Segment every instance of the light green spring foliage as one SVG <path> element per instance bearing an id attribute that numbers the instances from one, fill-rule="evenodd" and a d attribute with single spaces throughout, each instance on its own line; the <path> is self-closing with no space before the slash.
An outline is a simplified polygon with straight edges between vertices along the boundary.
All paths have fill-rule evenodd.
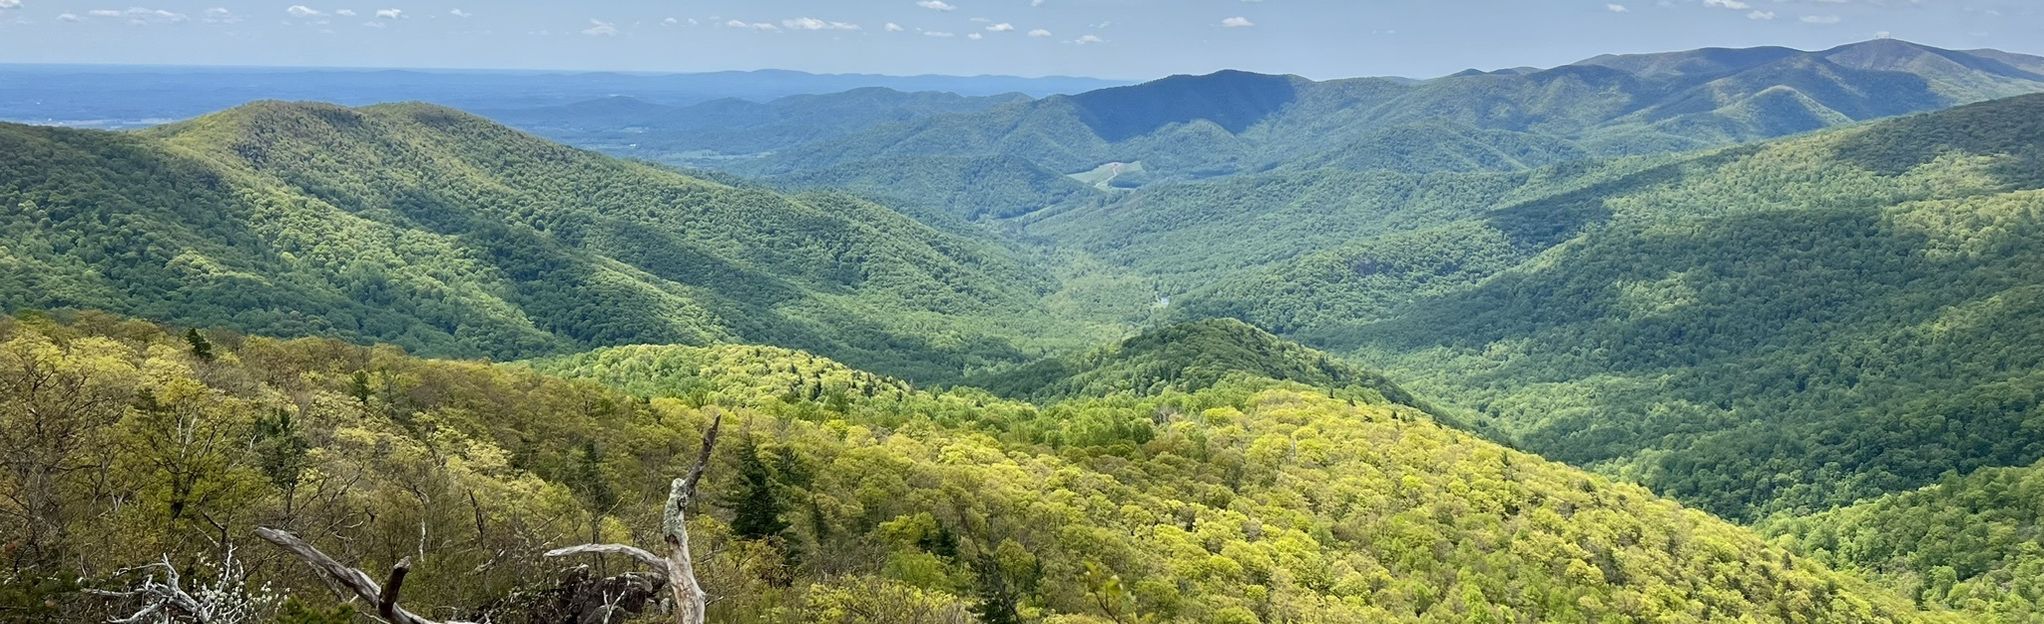
<path id="1" fill-rule="evenodd" d="M 1065 322 L 1038 307 L 1038 295 L 1058 288 L 1054 280 L 987 236 L 934 230 L 887 208 L 837 194 L 793 196 L 708 181 L 548 143 L 463 113 L 422 105 L 390 105 L 356 109 L 314 104 L 260 103 L 135 135 L 16 126 L 0 128 L 0 172 L 13 183 L 1 188 L 0 299 L 16 309 L 83 307 L 281 335 L 317 334 L 392 342 L 431 354 L 517 358 L 612 344 L 762 342 L 811 349 L 901 376 L 945 380 L 973 367 L 1025 359 L 1036 350 L 1092 338 L 1088 322 Z"/>
<path id="2" fill-rule="evenodd" d="M 717 404 L 654 398 L 539 375 L 520 367 L 412 359 L 395 350 L 312 339 L 285 341 L 208 332 L 186 335 L 98 314 L 63 323 L 37 318 L 0 322 L 0 406 L 0 429 L 29 465 L 64 468 L 0 476 L 9 506 L 4 529 L 17 579 L 51 577 L 101 584 L 114 569 L 165 553 L 181 563 L 216 551 L 208 537 L 227 536 L 263 582 L 296 597 L 299 612 L 319 612 L 330 594 L 302 566 L 247 536 L 256 524 L 294 529 L 338 557 L 374 571 L 406 555 L 416 559 L 405 602 L 421 612 L 470 617 L 537 612 L 534 604 L 493 599 L 550 583 L 568 562 L 540 560 L 538 551 L 588 539 L 652 544 L 665 481 L 684 468 L 713 409 L 728 416 L 692 528 L 717 622 L 1616 622 L 1620 621 L 1925 622 L 1907 603 L 1773 547 L 1748 531 L 1622 485 L 1441 427 L 1409 407 L 1326 398 L 1320 389 L 1265 381 L 1225 383 L 1196 393 L 1074 401 L 1046 409 L 967 392 L 886 394 L 902 385 L 867 377 L 877 392 L 835 404 L 779 395 L 790 381 L 858 389 L 860 375 L 796 352 L 742 348 L 615 349 L 574 364 L 576 370 L 635 388 L 716 386 Z M 38 617 L 88 621 L 114 607 L 52 585 L 9 608 L 50 603 Z M 741 540 L 727 519 L 758 504 L 776 510 L 784 531 Z M 30 418 L 63 419 L 78 435 L 40 438 L 22 425 Z M 763 474 L 765 492 L 743 488 L 744 474 Z M 24 393 L 23 380 L 59 379 Z"/>
<path id="3" fill-rule="evenodd" d="M 1085 397 L 1117 395 L 1152 396 L 1172 391 L 1193 392 L 1220 384 L 1226 378 L 1241 376 L 1288 381 L 1325 389 L 1360 392 L 1360 396 L 1424 409 L 1424 404 L 1385 377 L 1283 339 L 1231 318 L 1177 324 L 1154 329 L 1111 346 L 1082 355 L 1053 357 L 1026 366 L 969 379 L 964 383 L 1006 396 L 1046 402 Z"/>
<path id="4" fill-rule="evenodd" d="M 1953 475 L 1921 490 L 1891 495 L 1850 507 L 1805 517 L 1782 518 L 1762 524 L 1762 530 L 1781 543 L 1834 566 L 1861 572 L 1916 598 L 1919 605 L 1966 610 L 1988 624 L 2036 624 L 2044 621 L 2044 462 L 2033 466 L 1987 469 L 1963 476 Z"/>
<path id="5" fill-rule="evenodd" d="M 1510 180 L 1459 216 L 1439 211 L 1456 202 L 1343 200 L 1377 209 L 1292 210 L 1298 230 L 1335 231 L 1364 214 L 1418 228 L 1367 230 L 1363 241 L 1233 277 L 1179 298 L 1173 310 L 1180 317 L 1233 316 L 1389 368 L 1395 377 L 1491 433 L 1547 457 L 1637 480 L 1665 494 L 1733 518 L 1756 519 L 1780 511 L 1810 512 L 1923 485 L 1948 472 L 2034 462 L 2044 453 L 2044 418 L 2037 409 L 2044 337 L 2028 318 L 2044 290 L 2039 165 L 2044 100 L 2033 95 L 1807 137 L 1680 158 L 1638 159 L 1478 180 Z M 1192 226 L 1226 243 L 1257 244 L 1258 215 Z"/>

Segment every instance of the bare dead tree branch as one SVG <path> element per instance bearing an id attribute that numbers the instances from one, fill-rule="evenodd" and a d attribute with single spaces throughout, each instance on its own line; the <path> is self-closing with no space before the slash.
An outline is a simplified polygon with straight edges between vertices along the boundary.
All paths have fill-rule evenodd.
<path id="1" fill-rule="evenodd" d="M 613 554 L 627 556 L 654 569 L 655 573 L 664 579 L 667 566 L 666 559 L 643 549 L 621 544 L 588 544 L 551 550 L 543 554 L 547 557 L 563 557 L 581 554 Z"/>
<path id="2" fill-rule="evenodd" d="M 673 596 L 675 617 L 677 624 L 703 624 L 709 599 L 697 580 L 689 544 L 685 513 L 709 464 L 721 429 L 722 413 L 717 411 L 706 433 L 695 464 L 684 476 L 673 480 L 663 514 L 663 540 L 668 544 L 669 552 L 664 558 L 642 549 L 616 544 L 595 544 L 556 549 L 545 554 L 550 557 L 589 553 L 626 555 L 662 572 Z"/>
<path id="3" fill-rule="evenodd" d="M 409 612 L 397 604 L 397 590 L 410 566 L 409 557 L 392 570 L 391 588 L 388 592 L 362 571 L 340 563 L 291 533 L 267 527 L 255 529 L 256 534 L 304 560 L 314 568 L 366 602 L 378 604 L 380 618 L 391 624 L 442 624 Z M 444 624 L 465 624 L 450 621 Z"/>
<path id="4" fill-rule="evenodd" d="M 126 591 L 86 590 L 89 594 L 112 598 L 141 600 L 145 606 L 128 617 L 109 620 L 113 624 L 133 624 L 171 617 L 176 614 L 204 619 L 205 612 L 196 599 L 182 588 L 179 573 L 166 555 L 161 562 L 117 571 L 115 576 L 123 576 L 130 573 L 151 570 L 160 570 L 163 576 L 160 582 L 154 573 L 147 575 L 140 586 Z"/>
<path id="5" fill-rule="evenodd" d="M 378 603 L 378 614 L 387 621 L 396 621 L 395 613 L 398 595 L 411 566 L 411 557 L 406 557 L 393 567 L 380 593 Z"/>

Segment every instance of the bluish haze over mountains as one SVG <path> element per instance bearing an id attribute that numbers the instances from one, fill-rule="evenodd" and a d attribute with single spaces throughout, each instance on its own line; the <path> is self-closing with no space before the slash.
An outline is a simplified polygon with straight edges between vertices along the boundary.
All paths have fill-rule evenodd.
<path id="1" fill-rule="evenodd" d="M 1813 50 L 1887 34 L 1958 50 L 1985 47 L 2034 52 L 2044 37 L 2044 6 L 2027 0 L 1387 0 L 740 0 L 549 2 L 492 2 L 476 0 L 145 0 L 117 3 L 21 0 L 0 8 L 0 60 L 42 63 L 113 63 L 683 71 L 774 68 L 837 73 L 1079 75 L 1132 79 L 1233 68 L 1324 79 L 1366 75 L 1437 76 L 1472 67 L 1554 66 L 1604 53 L 1728 46 L 1790 45 Z"/>

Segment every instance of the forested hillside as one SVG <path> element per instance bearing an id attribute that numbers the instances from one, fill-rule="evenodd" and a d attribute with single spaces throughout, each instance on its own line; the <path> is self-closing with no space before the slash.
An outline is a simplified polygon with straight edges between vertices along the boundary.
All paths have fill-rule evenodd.
<path id="1" fill-rule="evenodd" d="M 1264 378 L 1292 382 L 1325 389 L 1331 395 L 1360 389 L 1369 399 L 1425 409 L 1424 404 L 1385 377 L 1283 339 L 1231 318 L 1181 323 L 1155 329 L 1088 354 L 1052 357 L 1017 369 L 990 372 L 964 383 L 1003 395 L 1041 401 L 1125 395 L 1138 397 L 1203 390 L 1234 377 Z"/>
<path id="2" fill-rule="evenodd" d="M 564 621 L 605 604 L 586 582 L 631 569 L 627 559 L 559 561 L 538 556 L 549 548 L 590 540 L 647 543 L 666 484 L 696 452 L 701 430 L 720 412 L 724 428 L 690 526 L 714 622 L 938 622 L 1591 621 L 1956 622 L 1770 545 L 1753 533 L 1626 486 L 1433 424 L 1422 412 L 1391 404 L 1328 398 L 1320 388 L 1243 378 L 1196 392 L 1076 401 L 1045 408 L 966 391 L 930 394 L 797 352 L 753 347 L 626 348 L 533 366 L 603 380 L 625 390 L 543 376 L 526 367 L 414 359 L 393 348 L 176 330 L 92 313 L 62 323 L 41 317 L 0 320 L 0 433 L 14 452 L 0 481 L 12 581 L 0 598 L 10 618 L 85 621 L 133 611 L 139 605 L 75 591 L 139 583 L 117 570 L 167 557 L 193 588 L 221 588 L 207 597 L 304 622 L 337 620 L 331 592 L 305 566 L 248 535 L 259 524 L 294 531 L 348 564 L 375 570 L 411 558 L 404 603 L 416 612 L 481 621 Z M 251 574 L 244 583 L 214 584 L 221 572 Z"/>
<path id="3" fill-rule="evenodd" d="M 1386 364 L 1406 385 L 1465 408 L 1497 435 L 1552 458 L 1635 478 L 1661 492 L 1735 518 L 1756 518 L 1778 511 L 1812 511 L 1923 485 L 1948 472 L 2030 463 L 2044 456 L 2044 419 L 2040 419 L 2038 325 L 2030 320 L 2044 272 L 2044 229 L 2039 229 L 2044 96 L 2026 96 L 1816 136 L 1671 160 L 1626 162 L 1517 178 L 1501 200 L 1458 220 L 1359 242 L 1237 277 L 1183 299 L 1181 314 L 1233 316 Z M 1430 220 L 1424 212 L 1384 216 L 1411 228 Z"/>
<path id="4" fill-rule="evenodd" d="M 813 349 L 894 374 L 943 380 L 974 366 L 1025 359 L 1047 344 L 1086 345 L 1104 335 L 1046 313 L 1037 302 L 1060 284 L 984 234 L 935 230 L 887 208 L 838 194 L 783 195 L 758 188 L 727 185 L 566 148 L 451 110 L 420 105 L 392 105 L 355 109 L 313 104 L 260 103 L 137 135 L 0 125 L 1 267 L 0 302 L 13 309 L 86 307 L 278 335 L 316 334 L 393 342 L 428 354 L 514 358 L 605 344 L 755 341 Z"/>
<path id="5" fill-rule="evenodd" d="M 1914 599 L 1921 605 L 1965 610 L 1978 615 L 1981 621 L 1994 624 L 2030 624 L 2044 620 L 2044 463 L 2024 467 L 1992 468 L 1961 476 L 1953 474 L 1925 488 L 1807 517 L 1786 518 L 1764 524 L 1763 530 L 1791 548 L 1834 566 L 1866 573 Z"/>
<path id="6" fill-rule="evenodd" d="M 2044 58 L 1880 40 L 1816 52 L 1768 48 L 1599 57 L 1559 68 L 1465 72 L 1442 78 L 1325 80 L 1230 71 L 1045 98 L 862 91 L 676 106 L 626 97 L 476 115 L 436 106 L 261 102 L 149 130 L 121 133 L 0 124 L 0 623 L 110 620 L 148 607 L 118 589 L 170 571 L 264 623 L 366 622 L 372 605 L 338 603 L 322 578 L 251 531 L 281 527 L 365 571 L 413 561 L 404 604 L 439 620 L 606 623 L 647 610 L 659 582 L 628 557 L 542 554 L 575 543 L 662 544 L 670 480 L 701 464 L 709 475 L 686 512 L 712 623 L 753 624 L 1092 624 L 1374 622 L 1970 622 L 2044 624 L 2044 322 Z"/>

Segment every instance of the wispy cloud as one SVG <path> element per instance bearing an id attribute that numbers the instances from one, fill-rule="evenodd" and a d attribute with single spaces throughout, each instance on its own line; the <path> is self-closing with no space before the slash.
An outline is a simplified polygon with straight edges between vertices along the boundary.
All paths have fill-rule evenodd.
<path id="1" fill-rule="evenodd" d="M 608 37 L 617 35 L 619 31 L 614 23 L 600 20 L 593 18 L 589 20 L 590 26 L 580 31 L 583 35 L 593 36 Z"/>
<path id="2" fill-rule="evenodd" d="M 853 31 L 862 30 L 861 26 L 852 23 L 822 20 L 810 17 L 800 17 L 781 21 L 783 26 L 791 30 L 821 31 L 826 30 L 838 30 Z"/>
<path id="3" fill-rule="evenodd" d="M 954 11 L 957 7 L 942 0 L 919 0 L 916 5 L 926 9 L 941 11 Z"/>
<path id="4" fill-rule="evenodd" d="M 132 24 L 176 23 L 188 21 L 188 15 L 166 10 L 141 7 L 132 7 L 124 10 L 106 9 L 87 10 L 86 15 L 93 18 L 122 19 Z M 78 21 L 74 14 L 66 13 L 62 15 L 72 15 L 74 19 L 64 20 L 61 14 L 58 19 L 65 21 Z"/>
<path id="5" fill-rule="evenodd" d="M 1243 28 L 1254 27 L 1256 24 L 1251 20 L 1245 17 L 1237 16 L 1227 18 L 1221 21 L 1221 26 L 1228 28 Z"/>

